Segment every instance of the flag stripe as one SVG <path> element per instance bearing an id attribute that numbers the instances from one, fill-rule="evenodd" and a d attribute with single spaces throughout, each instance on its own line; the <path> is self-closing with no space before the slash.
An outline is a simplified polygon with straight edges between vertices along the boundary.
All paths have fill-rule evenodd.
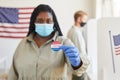
<path id="1" fill-rule="evenodd" d="M 16 33 L 18 34 L 12 33 L 1 33 L 0 36 L 17 36 L 15 37 L 21 36 L 19 37 L 23 36 L 22 37 L 24 36 L 25 38 L 26 34 L 27 33 L 20 34 Z"/>
<path id="2" fill-rule="evenodd" d="M 29 22 L 19 22 L 19 24 L 29 24 Z"/>
<path id="3" fill-rule="evenodd" d="M 21 20 L 20 18 L 19 22 L 30 22 L 30 20 L 28 19 L 23 19 Z"/>
<path id="4" fill-rule="evenodd" d="M 16 32 L 20 31 L 21 32 L 26 32 L 24 31 L 28 32 L 28 31 L 27 27 L 26 29 L 12 29 L 14 28 L 9 29 L 11 28 L 7 29 L 0 28 L 0 31 L 5 31 Z"/>
<path id="5" fill-rule="evenodd" d="M 120 49 L 119 47 L 119 49 L 115 49 L 115 51 L 119 51 Z"/>
<path id="6" fill-rule="evenodd" d="M 24 36 L 10 36 L 12 35 L 8 36 L 0 35 L 1 38 L 9 38 L 18 39 L 26 37 Z"/>
<path id="7" fill-rule="evenodd" d="M 15 32 L 11 31 L 13 32 L 9 31 L 0 31 L 0 33 L 18 33 L 22 34 L 23 33 L 28 33 L 26 32 Z"/>
<path id="8" fill-rule="evenodd" d="M 18 17 L 21 18 L 27 18 L 31 16 L 30 14 L 19 14 Z"/>
<path id="9" fill-rule="evenodd" d="M 119 53 L 115 55 L 120 55 L 120 53 Z"/>
<path id="10" fill-rule="evenodd" d="M 30 25 L 28 24 L 16 24 L 4 23 L 0 23 L 0 26 L 3 26 L 12 27 L 10 26 L 14 27 L 12 26 L 17 27 L 25 27 Z"/>
<path id="11" fill-rule="evenodd" d="M 30 19 L 30 17 L 19 17 L 19 19 Z"/>
<path id="12" fill-rule="evenodd" d="M 119 49 L 120 47 L 120 45 L 116 46 L 115 45 L 115 49 Z"/>
<path id="13" fill-rule="evenodd" d="M 34 7 L 27 7 L 25 8 L 19 8 L 17 9 L 25 10 L 32 9 L 33 11 Z"/>
<path id="14" fill-rule="evenodd" d="M 26 10 L 19 9 L 18 13 L 19 12 L 33 12 L 33 9 L 24 9 Z"/>
<path id="15" fill-rule="evenodd" d="M 118 51 L 114 51 L 120 53 L 120 50 L 116 50 Z"/>
<path id="16" fill-rule="evenodd" d="M 31 14 L 31 12 L 19 12 L 19 14 Z"/>
<path id="17" fill-rule="evenodd" d="M 28 29 L 28 26 L 24 27 L 20 27 L 10 26 L 11 27 L 4 26 L 0 26 L 0 28 L 4 29 L 2 28 L 6 29 L 4 28 L 8 29 L 6 28 L 11 29 Z"/>
<path id="18" fill-rule="evenodd" d="M 118 52 L 120 49 L 116 49 L 118 50 L 115 50 L 115 52 Z"/>

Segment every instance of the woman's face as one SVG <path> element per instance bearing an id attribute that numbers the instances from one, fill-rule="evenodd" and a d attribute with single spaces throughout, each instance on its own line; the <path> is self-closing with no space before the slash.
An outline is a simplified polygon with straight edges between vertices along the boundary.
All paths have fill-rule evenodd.
<path id="1" fill-rule="evenodd" d="M 52 24 L 53 22 L 53 17 L 51 13 L 47 12 L 40 12 L 36 18 L 35 23 L 46 24 L 44 23 L 48 24 Z"/>
<path id="2" fill-rule="evenodd" d="M 42 37 L 46 37 L 50 36 L 50 34 L 54 31 L 54 27 L 53 18 L 52 14 L 48 12 L 40 12 L 36 18 L 35 23 L 35 33 L 36 31 L 38 35 Z"/>

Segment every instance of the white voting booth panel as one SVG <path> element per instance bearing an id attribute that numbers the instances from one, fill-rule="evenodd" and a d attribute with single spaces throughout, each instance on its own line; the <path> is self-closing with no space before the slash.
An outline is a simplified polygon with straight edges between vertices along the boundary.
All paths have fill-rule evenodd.
<path id="1" fill-rule="evenodd" d="M 97 41 L 98 49 L 98 80 L 120 80 L 120 55 L 115 55 L 115 51 L 114 46 L 113 36 L 118 35 L 120 34 L 120 18 L 105 18 L 103 19 L 99 19 L 97 22 L 97 29 L 98 33 L 97 31 L 98 43 Z"/>
<path id="2" fill-rule="evenodd" d="M 89 20 L 87 24 L 87 41 L 88 45 L 87 43 L 88 57 L 89 55 L 91 59 L 90 63 L 91 61 L 92 68 L 93 72 L 92 70 L 92 80 L 120 80 L 120 55 L 115 55 L 114 47 L 113 36 L 118 35 L 120 34 L 120 18 L 104 18 L 97 20 L 95 19 Z"/>
<path id="3" fill-rule="evenodd" d="M 88 21 L 87 24 L 87 51 L 88 57 L 90 60 L 90 64 L 88 68 L 88 72 L 87 70 L 89 77 L 90 75 L 91 80 L 97 80 L 97 33 L 96 35 L 97 31 L 97 20 L 96 19 L 92 19 Z"/>

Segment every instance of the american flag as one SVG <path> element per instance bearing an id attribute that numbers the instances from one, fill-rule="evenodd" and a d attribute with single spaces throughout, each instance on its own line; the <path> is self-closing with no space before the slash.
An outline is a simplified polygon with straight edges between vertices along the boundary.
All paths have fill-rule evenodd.
<path id="1" fill-rule="evenodd" d="M 114 46 L 115 50 L 115 54 L 118 55 L 120 54 L 120 34 L 113 36 Z"/>
<path id="2" fill-rule="evenodd" d="M 33 11 L 34 7 L 30 7 L 18 8 L 14 8 L 0 7 L 0 38 L 23 38 L 27 35 L 30 19 L 31 14 Z"/>

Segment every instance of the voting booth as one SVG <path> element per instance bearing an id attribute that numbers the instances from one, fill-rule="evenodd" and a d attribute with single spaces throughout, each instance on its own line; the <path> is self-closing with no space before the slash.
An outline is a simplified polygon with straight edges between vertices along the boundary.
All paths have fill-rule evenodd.
<path id="1" fill-rule="evenodd" d="M 97 42 L 98 40 L 97 44 L 98 48 L 97 46 L 98 52 L 97 50 L 98 54 L 97 56 L 98 58 L 98 80 L 120 80 L 120 61 L 119 63 L 120 59 L 120 18 L 105 18 L 103 19 L 99 19 L 97 22 L 97 40 L 98 38 Z"/>
<path id="2" fill-rule="evenodd" d="M 92 68 L 93 72 L 92 70 L 93 77 L 92 75 L 92 80 L 120 80 L 120 61 L 119 63 L 120 59 L 120 18 L 104 18 L 100 19 L 93 19 L 88 21 L 87 28 L 87 35 L 88 39 L 87 42 L 88 54 L 91 58 Z"/>

